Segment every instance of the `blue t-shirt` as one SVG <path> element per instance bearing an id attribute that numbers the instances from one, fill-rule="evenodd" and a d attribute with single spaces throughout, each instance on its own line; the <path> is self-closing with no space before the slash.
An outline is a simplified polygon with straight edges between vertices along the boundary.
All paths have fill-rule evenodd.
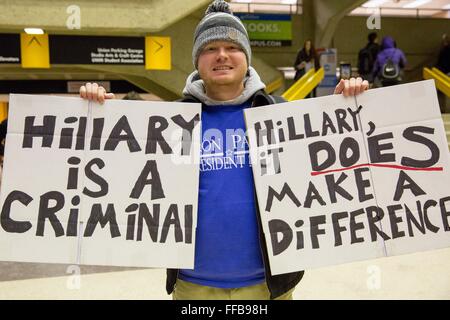
<path id="1" fill-rule="evenodd" d="M 202 115 L 202 136 L 200 170 L 198 214 L 195 261 L 194 270 L 180 270 L 179 279 L 202 285 L 223 288 L 237 288 L 261 283 L 265 280 L 263 261 L 259 242 L 254 191 L 254 185 L 251 166 L 249 162 L 249 154 L 248 145 L 245 133 L 245 125 L 243 111 L 250 103 L 239 105 L 217 106 L 203 106 Z"/>

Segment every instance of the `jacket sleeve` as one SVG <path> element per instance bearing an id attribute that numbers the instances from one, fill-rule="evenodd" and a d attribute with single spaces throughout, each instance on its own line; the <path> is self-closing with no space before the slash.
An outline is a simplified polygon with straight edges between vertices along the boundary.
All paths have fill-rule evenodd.
<path id="1" fill-rule="evenodd" d="M 374 77 L 377 76 L 378 73 L 380 68 L 380 64 L 379 55 L 378 55 L 376 60 L 375 61 L 372 72 L 372 74 Z"/>
<path id="2" fill-rule="evenodd" d="M 297 70 L 298 70 L 297 65 L 300 64 L 301 60 L 301 53 L 302 51 L 300 50 L 297 55 L 296 58 L 295 62 L 294 63 L 294 69 Z"/>
<path id="3" fill-rule="evenodd" d="M 318 71 L 316 70 L 320 69 L 320 64 L 319 55 L 317 54 L 315 54 L 314 61 L 315 70 Z"/>

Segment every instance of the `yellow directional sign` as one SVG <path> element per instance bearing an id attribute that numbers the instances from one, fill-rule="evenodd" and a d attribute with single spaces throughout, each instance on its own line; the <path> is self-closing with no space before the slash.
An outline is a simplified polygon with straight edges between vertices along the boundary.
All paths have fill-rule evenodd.
<path id="1" fill-rule="evenodd" d="M 171 70 L 171 37 L 161 37 L 147 36 L 145 39 L 146 64 L 145 68 L 151 70 Z"/>
<path id="2" fill-rule="evenodd" d="M 49 49 L 49 45 L 48 34 L 38 35 L 32 35 L 21 33 L 21 59 L 23 68 L 50 68 Z"/>
<path id="3" fill-rule="evenodd" d="M 6 102 L 0 102 L 0 122 L 7 118 L 8 114 L 7 102 L 6 104 Z M 1 140 L 0 142 L 1 144 Z"/>

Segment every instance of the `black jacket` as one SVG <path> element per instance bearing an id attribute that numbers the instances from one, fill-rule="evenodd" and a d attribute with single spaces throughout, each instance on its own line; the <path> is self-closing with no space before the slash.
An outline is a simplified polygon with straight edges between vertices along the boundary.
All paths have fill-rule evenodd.
<path id="1" fill-rule="evenodd" d="M 296 59 L 294 63 L 294 68 L 296 71 L 294 79 L 295 81 L 299 79 L 306 73 L 305 68 L 301 69 L 298 69 L 298 65 L 302 62 L 309 62 L 314 59 L 314 67 L 316 71 L 321 68 L 320 67 L 320 63 L 319 58 L 315 51 L 314 52 L 312 48 L 310 51 L 310 54 L 308 55 L 305 49 L 303 49 L 298 52 Z"/>
<path id="2" fill-rule="evenodd" d="M 280 296 L 296 286 L 303 277 L 304 271 L 290 273 L 278 275 L 271 275 L 266 244 L 262 228 L 258 205 L 256 205 L 257 210 L 256 214 L 258 223 L 260 242 L 260 246 L 262 253 L 265 270 L 265 274 L 266 282 L 270 292 L 270 298 L 274 299 Z M 256 107 L 285 102 L 284 98 L 268 95 L 262 89 L 253 95 L 251 107 Z M 173 292 L 178 275 L 178 269 L 167 269 L 166 291 L 169 295 Z M 200 101 L 192 96 L 187 96 L 178 101 L 183 102 L 200 103 Z M 256 200 L 256 190 L 254 194 Z"/>
<path id="3" fill-rule="evenodd" d="M 436 63 L 436 68 L 440 69 L 443 73 L 447 74 L 450 73 L 450 46 L 448 43 L 446 46 L 442 47 L 442 49 L 440 51 L 437 64 Z"/>

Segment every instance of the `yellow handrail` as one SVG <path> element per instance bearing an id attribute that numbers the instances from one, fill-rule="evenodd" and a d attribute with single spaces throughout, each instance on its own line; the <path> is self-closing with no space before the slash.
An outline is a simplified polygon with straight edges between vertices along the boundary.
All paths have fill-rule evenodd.
<path id="1" fill-rule="evenodd" d="M 437 68 L 433 67 L 432 70 L 434 72 L 445 79 L 448 82 L 450 82 L 450 77 Z"/>
<path id="2" fill-rule="evenodd" d="M 310 70 L 300 79 L 282 95 L 286 100 L 290 101 L 302 99 L 308 95 L 324 78 L 324 70 L 322 67 L 316 72 L 314 72 L 314 68 Z"/>
<path id="3" fill-rule="evenodd" d="M 282 97 L 289 101 L 291 101 L 290 97 L 296 93 L 304 84 L 314 73 L 314 69 L 311 69 L 307 72 L 298 80 L 287 90 L 282 94 Z"/>
<path id="4" fill-rule="evenodd" d="M 282 86 L 283 82 L 283 78 L 281 76 L 274 81 L 266 85 L 266 92 L 270 94 L 277 90 Z"/>
<path id="5" fill-rule="evenodd" d="M 426 79 L 433 79 L 435 82 L 436 88 L 442 92 L 448 97 L 450 97 L 450 83 L 447 79 L 436 72 L 433 71 L 428 68 L 425 67 L 423 70 L 423 78 Z"/>

